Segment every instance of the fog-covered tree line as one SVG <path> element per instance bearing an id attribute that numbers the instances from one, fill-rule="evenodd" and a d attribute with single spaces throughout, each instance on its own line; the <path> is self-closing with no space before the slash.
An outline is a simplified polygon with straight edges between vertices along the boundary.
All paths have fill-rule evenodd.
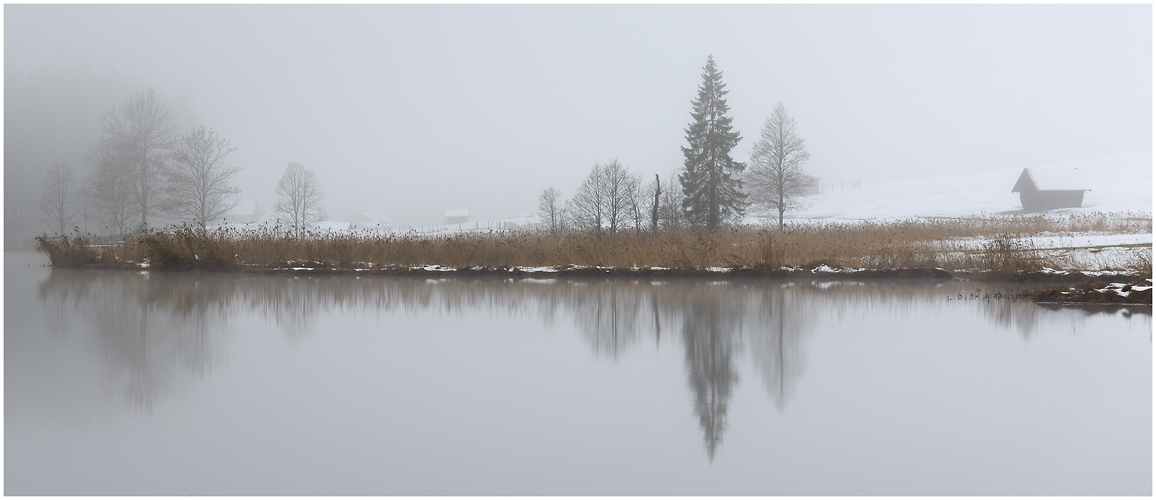
<path id="1" fill-rule="evenodd" d="M 115 234 L 147 230 L 151 220 L 163 217 L 203 228 L 219 222 L 236 203 L 240 189 L 230 181 L 242 168 L 228 162 L 228 157 L 235 149 L 227 138 L 219 136 L 213 129 L 198 125 L 184 132 L 177 131 L 177 113 L 159 98 L 154 89 L 135 91 L 99 115 L 100 138 L 84 154 L 82 174 L 68 161 L 57 161 L 48 169 L 39 203 L 40 218 L 49 233 L 64 234 L 70 231 Z M 322 195 L 314 173 L 297 162 L 290 163 L 276 188 L 278 199 L 274 212 L 289 233 L 298 234 L 325 215 L 320 206 Z"/>
<path id="2" fill-rule="evenodd" d="M 66 233 L 71 223 L 83 220 L 85 226 L 95 222 L 98 232 L 115 234 L 148 228 L 150 217 L 164 216 L 193 223 L 203 228 L 221 216 L 233 206 L 238 189 L 230 184 L 230 179 L 241 169 L 228 163 L 227 157 L 234 149 L 227 140 L 201 125 L 181 134 L 177 129 L 176 112 L 158 97 L 153 88 L 135 92 L 100 115 L 100 139 L 90 146 L 84 159 L 86 174 L 81 178 L 73 177 L 71 164 L 59 163 L 48 175 L 42 200 L 52 201 L 46 210 L 42 202 L 42 215 L 52 232 Z"/>
<path id="3" fill-rule="evenodd" d="M 30 194 L 7 192 L 6 222 L 24 206 L 38 212 L 41 230 L 59 235 L 73 230 L 112 235 L 144 230 L 158 222 L 184 222 L 203 228 L 220 222 L 234 205 L 241 190 L 231 182 L 243 167 L 229 162 L 235 148 L 229 139 L 194 120 L 181 120 L 176 110 L 151 88 L 123 93 L 123 98 L 99 111 L 85 152 L 57 157 L 18 158 L 6 151 L 6 168 L 39 169 L 43 182 L 33 203 L 19 203 Z M 739 223 L 748 212 L 777 216 L 780 229 L 786 212 L 800 207 L 800 199 L 810 179 L 802 170 L 808 154 L 794 122 L 781 102 L 770 114 L 749 155 L 749 164 L 734 160 L 732 153 L 743 138 L 733 127 L 726 96 L 728 92 L 713 58 L 708 57 L 691 109 L 691 120 L 685 129 L 682 168 L 669 172 L 640 174 L 616 159 L 596 162 L 567 199 L 559 188 L 547 188 L 539 198 L 539 214 L 549 231 L 582 230 L 607 233 L 652 231 L 684 227 L 715 228 Z M 275 186 L 274 218 L 279 229 L 298 236 L 325 217 L 322 192 L 314 172 L 293 161 Z M 27 112 L 11 120 L 13 130 L 27 128 L 35 113 Z M 25 144 L 27 139 L 5 131 L 9 144 Z M 40 145 L 37 151 L 55 151 L 54 147 Z M 21 99 L 12 99 L 12 107 L 20 109 Z"/>
<path id="4" fill-rule="evenodd" d="M 796 123 L 780 102 L 765 122 L 761 135 L 752 148 L 749 166 L 732 158 L 731 152 L 741 140 L 740 134 L 733 129 L 725 96 L 728 92 L 713 58 L 708 57 L 696 98 L 692 101 L 691 122 L 685 130 L 684 165 L 679 171 L 670 173 L 664 181 L 657 173 L 652 180 L 631 171 L 615 159 L 605 163 L 596 163 L 569 200 L 564 200 L 560 191 L 551 186 L 539 196 L 539 214 L 550 231 L 581 230 L 616 233 L 621 230 L 646 231 L 684 227 L 716 228 L 739 223 L 750 207 L 763 214 L 778 215 L 778 227 L 782 229 L 784 212 L 801 207 L 801 199 L 810 179 L 804 173 L 803 164 L 809 158 L 804 142 L 796 133 Z"/>

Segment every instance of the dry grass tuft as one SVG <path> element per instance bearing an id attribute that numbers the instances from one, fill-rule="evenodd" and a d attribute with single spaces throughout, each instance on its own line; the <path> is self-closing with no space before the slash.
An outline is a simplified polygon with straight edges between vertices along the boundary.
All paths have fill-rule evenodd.
<path id="1" fill-rule="evenodd" d="M 143 248 L 136 244 L 136 240 L 130 237 L 126 239 L 121 237 L 105 237 L 78 234 L 73 236 L 63 235 L 50 237 L 45 235 L 36 237 L 36 250 L 46 253 L 49 257 L 51 265 L 55 267 L 98 267 L 111 268 L 132 267 L 145 260 Z"/>
<path id="2" fill-rule="evenodd" d="M 984 241 L 982 252 L 978 256 L 978 269 L 988 273 L 991 278 L 1008 278 L 1013 277 L 1021 271 L 1033 271 L 1042 269 L 1045 265 L 1044 259 L 1029 242 L 1024 241 L 1011 234 L 1001 234 Z"/>
<path id="3" fill-rule="evenodd" d="M 234 251 L 234 241 L 225 231 L 207 231 L 187 226 L 183 226 L 170 231 L 152 232 L 142 237 L 139 241 L 144 247 L 152 268 L 162 270 L 189 271 L 210 270 L 214 271 L 235 269 L 237 265 Z"/>

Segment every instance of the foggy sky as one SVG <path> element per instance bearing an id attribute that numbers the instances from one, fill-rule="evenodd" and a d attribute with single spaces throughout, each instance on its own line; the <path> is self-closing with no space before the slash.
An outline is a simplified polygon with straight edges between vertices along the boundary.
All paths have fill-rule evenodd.
<path id="1" fill-rule="evenodd" d="M 1152 18 L 1150 5 L 1085 6 L 653 5 L 454 5 L 254 6 L 204 5 L 5 5 L 5 76 L 72 66 L 111 74 L 190 104 L 178 109 L 233 142 L 230 162 L 244 169 L 234 182 L 266 210 L 274 204 L 274 186 L 289 161 L 299 162 L 316 171 L 331 220 L 356 211 L 375 211 L 407 224 L 441 223 L 445 208 L 470 208 L 472 221 L 535 213 L 538 193 L 553 185 L 568 199 L 594 163 L 615 158 L 649 179 L 682 168 L 685 128 L 707 56 L 712 54 L 723 74 L 735 127 L 744 136 L 733 155 L 745 162 L 764 120 L 780 99 L 795 118 L 811 156 L 806 169 L 827 181 L 879 181 L 1018 167 L 1152 150 Z M 5 169 L 45 170 L 49 165 L 5 165 Z"/>

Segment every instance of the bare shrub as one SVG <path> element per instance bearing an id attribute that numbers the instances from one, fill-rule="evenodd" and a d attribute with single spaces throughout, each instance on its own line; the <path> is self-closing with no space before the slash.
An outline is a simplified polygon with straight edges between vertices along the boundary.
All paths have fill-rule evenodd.
<path id="1" fill-rule="evenodd" d="M 1011 234 L 999 234 L 984 243 L 980 261 L 982 265 L 980 270 L 988 272 L 992 277 L 1012 277 L 1021 271 L 1030 270 L 1038 270 L 1043 267 L 1043 260 L 1037 250 L 1028 242 L 1022 240 Z"/>

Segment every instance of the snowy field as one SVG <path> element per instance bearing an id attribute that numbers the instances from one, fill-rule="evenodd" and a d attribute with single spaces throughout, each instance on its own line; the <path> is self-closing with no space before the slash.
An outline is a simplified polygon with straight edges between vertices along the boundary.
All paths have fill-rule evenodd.
<path id="1" fill-rule="evenodd" d="M 1015 169 L 864 185 L 860 188 L 831 191 L 806 197 L 804 209 L 786 214 L 785 218 L 794 223 L 822 222 L 831 223 L 875 220 L 879 221 L 937 217 L 979 217 L 1023 214 L 1018 194 L 1011 191 L 1023 169 Z M 1150 154 L 1117 156 L 1077 162 L 1031 166 L 1032 172 L 1077 167 L 1091 191 L 1086 192 L 1082 208 L 1051 210 L 1046 213 L 1060 215 L 1100 212 L 1131 213 L 1133 217 L 1152 218 L 1152 160 Z M 1067 257 L 1072 267 L 1089 271 L 1128 268 L 1144 255 L 1151 256 L 1152 234 L 1106 234 L 1090 233 L 1039 235 L 1021 240 L 1026 246 L 1040 250 L 1046 255 L 1062 255 Z M 988 242 L 983 238 L 969 238 L 955 243 L 957 248 L 979 250 Z M 743 223 L 760 224 L 772 221 L 749 215 Z"/>
<path id="2" fill-rule="evenodd" d="M 836 184 L 836 191 L 807 196 L 805 209 L 785 215 L 792 220 L 810 219 L 829 220 L 897 219 L 916 217 L 956 217 L 1019 214 L 1022 210 L 1018 194 L 1011 191 L 1023 168 L 864 185 L 860 188 L 840 190 Z M 1092 191 L 1086 193 L 1082 208 L 1052 210 L 1047 213 L 1061 214 L 1097 212 L 1133 212 L 1140 216 L 1150 217 L 1152 212 L 1152 162 L 1150 154 L 1117 156 L 1092 160 L 1059 164 L 1031 166 L 1033 171 L 1055 168 L 1077 167 Z M 759 218 L 749 216 L 745 222 L 758 224 Z"/>

